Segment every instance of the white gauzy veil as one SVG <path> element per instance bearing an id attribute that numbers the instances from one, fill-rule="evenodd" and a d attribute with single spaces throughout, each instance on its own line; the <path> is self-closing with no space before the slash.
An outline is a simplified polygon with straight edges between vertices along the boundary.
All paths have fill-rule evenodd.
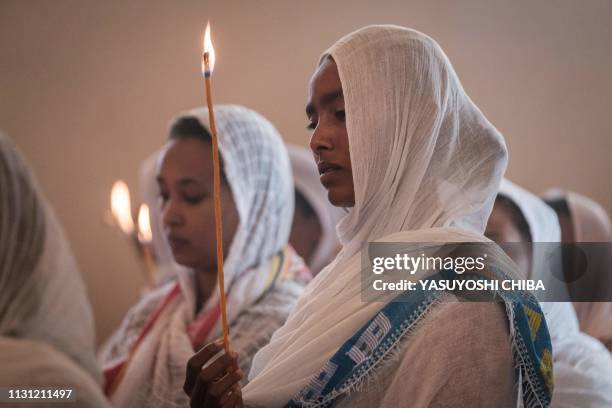
<path id="1" fill-rule="evenodd" d="M 256 355 L 243 395 L 247 403 L 265 406 L 278 406 L 284 404 L 299 391 L 345 341 L 380 310 L 382 304 L 361 302 L 360 257 L 359 250 L 370 241 L 431 243 L 486 241 L 482 235 L 508 160 L 504 139 L 468 97 L 445 54 L 434 40 L 419 32 L 398 26 L 369 26 L 347 35 L 325 52 L 321 61 L 331 56 L 337 65 L 345 101 L 346 121 L 355 192 L 355 204 L 340 222 L 337 229 L 343 248 L 334 261 L 320 272 L 306 289 L 284 326 L 275 332 L 271 342 Z"/>
<path id="2" fill-rule="evenodd" d="M 11 142 L 0 133 L 0 335 L 39 341 L 51 345 L 57 350 L 67 355 L 99 382 L 102 378 L 94 354 L 95 340 L 92 310 L 70 246 L 52 209 L 43 196 L 31 171 Z"/>

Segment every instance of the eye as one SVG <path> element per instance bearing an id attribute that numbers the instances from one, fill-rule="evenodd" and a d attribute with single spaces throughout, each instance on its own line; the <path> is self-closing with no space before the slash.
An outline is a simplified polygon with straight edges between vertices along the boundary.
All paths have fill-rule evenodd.
<path id="1" fill-rule="evenodd" d="M 308 123 L 306 127 L 309 130 L 315 130 L 317 125 L 316 115 L 313 114 L 308 117 Z"/>
<path id="2" fill-rule="evenodd" d="M 339 110 L 335 112 L 335 118 L 343 122 L 345 121 L 345 110 Z"/>
<path id="3" fill-rule="evenodd" d="M 158 197 L 161 203 L 165 203 L 167 202 L 169 198 L 169 194 L 166 192 L 160 191 L 158 195 Z"/>
<path id="4" fill-rule="evenodd" d="M 198 204 L 205 198 L 205 195 L 201 194 L 202 195 L 186 195 L 184 196 L 184 200 L 189 204 L 193 205 Z"/>

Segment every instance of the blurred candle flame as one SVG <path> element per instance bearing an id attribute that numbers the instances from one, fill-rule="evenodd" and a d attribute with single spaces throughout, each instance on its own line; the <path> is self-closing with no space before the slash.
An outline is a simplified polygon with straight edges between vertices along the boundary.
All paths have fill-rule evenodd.
<path id="1" fill-rule="evenodd" d="M 152 239 L 152 232 L 150 222 L 149 207 L 145 204 L 141 204 L 138 215 L 138 237 L 141 243 L 149 243 Z"/>
<path id="2" fill-rule="evenodd" d="M 117 180 L 114 184 L 111 191 L 111 210 L 121 230 L 126 234 L 132 234 L 134 230 L 134 224 L 131 211 L 130 193 L 127 184 L 122 180 Z"/>

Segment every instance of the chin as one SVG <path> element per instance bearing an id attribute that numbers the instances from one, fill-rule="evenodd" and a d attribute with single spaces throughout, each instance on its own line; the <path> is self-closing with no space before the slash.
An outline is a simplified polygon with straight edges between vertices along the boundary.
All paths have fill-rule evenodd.
<path id="1" fill-rule="evenodd" d="M 340 191 L 336 188 L 331 187 L 328 191 L 328 200 L 333 206 L 347 208 L 354 206 L 354 196 L 346 192 Z"/>
<path id="2" fill-rule="evenodd" d="M 190 257 L 185 254 L 181 253 L 179 254 L 173 253 L 173 257 L 175 262 L 180 265 L 186 267 L 190 268 L 194 268 L 196 266 L 196 262 Z"/>

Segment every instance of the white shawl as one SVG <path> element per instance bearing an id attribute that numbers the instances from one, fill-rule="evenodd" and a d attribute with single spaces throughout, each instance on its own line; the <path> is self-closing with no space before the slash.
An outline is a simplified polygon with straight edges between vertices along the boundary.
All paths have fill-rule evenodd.
<path id="1" fill-rule="evenodd" d="M 249 377 L 251 381 L 242 391 L 246 404 L 272 407 L 284 404 L 299 391 L 345 341 L 380 310 L 384 303 L 361 303 L 360 250 L 365 243 L 376 240 L 410 242 L 460 242 L 485 240 L 482 236 L 506 163 L 506 148 L 502 136 L 487 120 L 465 93 L 448 59 L 435 41 L 417 31 L 395 26 L 369 26 L 344 37 L 322 55 L 333 57 L 337 65 L 345 99 L 346 120 L 355 190 L 355 204 L 337 226 L 343 247 L 336 259 L 319 273 L 306 289 L 286 323 L 274 335 L 270 343 L 256 355 Z"/>
<path id="2" fill-rule="evenodd" d="M 94 354 L 95 340 L 93 318 L 90 303 L 69 244 L 53 211 L 43 196 L 31 171 L 16 149 L 6 137 L 0 134 L 0 335 L 46 343 L 68 356 L 97 382 L 101 381 L 100 370 Z"/>
<path id="3" fill-rule="evenodd" d="M 110 407 L 110 402 L 105 397 L 99 384 L 70 358 L 50 345 L 39 341 L 0 336 L 0 384 L 4 387 L 12 387 L 17 390 L 26 387 L 56 387 L 61 389 L 72 388 L 74 399 L 70 401 L 49 403 L 47 406 L 71 408 L 105 408 Z M 35 408 L 43 406 L 40 401 L 32 401 L 28 403 L 23 402 L 9 406 L 15 406 L 23 408 L 31 407 Z"/>

